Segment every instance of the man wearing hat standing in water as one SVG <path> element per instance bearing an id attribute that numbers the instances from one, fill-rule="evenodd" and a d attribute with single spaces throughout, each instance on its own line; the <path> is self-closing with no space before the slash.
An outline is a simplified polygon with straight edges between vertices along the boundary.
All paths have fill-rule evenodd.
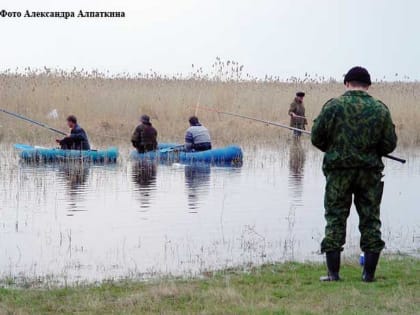
<path id="1" fill-rule="evenodd" d="M 297 92 L 294 100 L 291 104 L 288 113 L 291 117 L 290 122 L 290 126 L 298 129 L 305 130 L 305 125 L 307 125 L 307 121 L 305 117 L 305 108 L 303 102 L 304 96 L 305 98 L 305 93 L 303 92 Z M 298 130 L 294 130 L 294 136 L 298 138 L 300 137 L 302 133 Z"/>
<path id="2" fill-rule="evenodd" d="M 370 96 L 367 92 L 371 84 L 371 78 L 367 70 L 361 67 L 354 67 L 345 75 L 344 82 L 347 91 L 341 96 L 328 101 L 315 121 L 312 130 L 312 144 L 325 153 L 323 164 L 323 171 L 326 177 L 326 186 L 324 203 L 326 224 L 325 236 L 321 244 L 321 252 L 326 254 L 328 275 L 319 280 L 324 281 L 339 281 L 340 256 L 346 238 L 346 222 L 349 215 L 353 195 L 355 204 L 359 217 L 359 229 L 361 234 L 360 245 L 365 257 L 362 280 L 366 282 L 374 282 L 374 276 L 380 253 L 385 245 L 381 237 L 380 205 L 383 191 L 382 172 L 384 168 L 381 157 L 392 152 L 396 147 L 397 139 L 393 122 L 388 108 L 380 101 Z"/>
<path id="3" fill-rule="evenodd" d="M 132 143 L 139 153 L 144 153 L 156 150 L 158 145 L 157 140 L 157 131 L 152 125 L 150 121 L 150 117 L 146 115 L 142 115 L 140 119 L 141 124 L 137 126 L 131 138 Z"/>

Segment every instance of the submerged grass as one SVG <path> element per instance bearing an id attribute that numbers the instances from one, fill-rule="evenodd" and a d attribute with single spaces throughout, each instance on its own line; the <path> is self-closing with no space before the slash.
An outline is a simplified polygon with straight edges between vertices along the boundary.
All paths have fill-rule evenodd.
<path id="1" fill-rule="evenodd" d="M 382 258 L 377 272 L 378 280 L 374 283 L 368 284 L 360 282 L 360 267 L 353 264 L 345 264 L 342 269 L 343 281 L 336 283 L 320 283 L 317 278 L 325 272 L 325 267 L 320 264 L 311 264 L 291 263 L 267 265 L 249 270 L 235 269 L 208 274 L 199 279 L 164 279 L 152 282 L 116 282 L 105 283 L 98 286 L 75 287 L 45 290 L 37 289 L 0 289 L 0 312 L 10 314 L 196 314 L 420 314 L 420 260 L 413 258 Z"/>
<path id="2" fill-rule="evenodd" d="M 122 76 L 109 77 L 96 73 L 52 71 L 48 69 L 42 72 L 29 70 L 23 73 L 4 72 L 0 74 L 0 93 L 2 97 L 2 107 L 45 122 L 57 128 L 66 130 L 64 119 L 70 113 L 77 115 L 82 125 L 90 134 L 91 141 L 97 146 L 113 144 L 129 144 L 129 137 L 137 122 L 138 116 L 143 113 L 149 114 L 159 132 L 159 140 L 182 142 L 188 117 L 196 112 L 197 103 L 219 109 L 239 113 L 258 118 L 288 123 L 287 109 L 297 90 L 304 90 L 307 94 L 306 100 L 307 114 L 310 122 L 319 112 L 323 104 L 330 98 L 341 94 L 344 89 L 342 83 L 321 78 L 300 80 L 292 79 L 284 82 L 271 78 L 257 80 L 249 77 L 242 81 L 240 66 L 226 77 L 210 77 L 201 73 L 183 77 L 168 77 L 156 75 Z M 420 143 L 419 121 L 420 117 L 420 107 L 415 105 L 420 101 L 420 82 L 377 82 L 372 88 L 371 93 L 389 105 L 396 123 L 401 145 L 416 145 Z M 286 130 L 198 109 L 198 114 L 205 125 L 209 126 L 216 146 L 230 143 L 247 144 L 254 143 L 271 145 L 277 143 L 291 133 Z M 44 145 L 55 145 L 54 141 L 55 135 L 43 129 L 0 114 L 0 136 L 7 142 L 27 142 Z M 58 117 L 47 116 L 53 109 L 57 109 Z M 223 75 L 226 64 L 218 70 Z"/>

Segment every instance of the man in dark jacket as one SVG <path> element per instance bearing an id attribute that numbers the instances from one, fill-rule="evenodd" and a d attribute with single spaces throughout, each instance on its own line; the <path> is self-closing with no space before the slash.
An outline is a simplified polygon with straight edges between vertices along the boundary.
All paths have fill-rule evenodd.
<path id="1" fill-rule="evenodd" d="M 305 96 L 305 92 L 297 92 L 294 100 L 291 104 L 288 113 L 290 116 L 290 126 L 298 129 L 305 130 L 305 126 L 307 125 L 307 120 L 305 117 L 305 107 L 303 101 Z M 298 130 L 294 130 L 294 134 L 296 137 L 300 137 L 302 133 Z"/>
<path id="2" fill-rule="evenodd" d="M 80 127 L 77 123 L 77 118 L 73 115 L 67 116 L 67 124 L 71 131 L 69 136 L 62 139 L 58 139 L 55 141 L 61 145 L 61 149 L 68 150 L 90 150 L 90 146 L 87 135 L 83 128 Z"/>
<path id="3" fill-rule="evenodd" d="M 344 81 L 347 90 L 342 96 L 329 100 L 324 106 L 319 116 L 315 119 L 312 131 L 312 144 L 325 153 L 323 164 L 323 171 L 326 177 L 326 187 L 324 204 L 326 221 L 325 236 L 321 244 L 321 252 L 326 253 L 328 273 L 327 277 L 321 277 L 321 281 L 334 281 L 339 280 L 340 256 L 346 238 L 346 222 L 348 218 L 353 196 L 355 205 L 359 216 L 359 229 L 361 234 L 360 245 L 365 257 L 364 269 L 362 276 L 363 281 L 370 282 L 374 280 L 374 276 L 380 253 L 385 244 L 381 237 L 380 205 L 383 191 L 382 172 L 384 168 L 381 157 L 392 152 L 396 147 L 397 139 L 393 122 L 387 106 L 367 93 L 371 83 L 370 75 L 367 70 L 361 67 L 354 67 L 346 75 Z"/>
<path id="4" fill-rule="evenodd" d="M 150 121 L 150 117 L 146 115 L 142 115 L 140 119 L 141 124 L 137 126 L 131 138 L 132 143 L 139 153 L 143 153 L 156 150 L 158 145 L 157 140 L 157 133 L 156 129 L 152 125 Z"/>

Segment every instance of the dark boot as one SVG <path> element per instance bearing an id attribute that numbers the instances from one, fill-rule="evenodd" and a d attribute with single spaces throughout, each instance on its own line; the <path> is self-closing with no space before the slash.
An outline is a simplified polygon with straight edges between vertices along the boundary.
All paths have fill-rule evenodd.
<path id="1" fill-rule="evenodd" d="M 366 282 L 373 282 L 375 278 L 374 277 L 380 254 L 380 253 L 365 252 L 365 256 L 364 267 L 362 276 L 362 280 Z"/>
<path id="2" fill-rule="evenodd" d="M 341 251 L 333 251 L 331 252 L 327 252 L 326 255 L 326 259 L 328 271 L 328 275 L 320 278 L 320 281 L 336 281 L 340 280 L 339 274 L 340 266 Z"/>

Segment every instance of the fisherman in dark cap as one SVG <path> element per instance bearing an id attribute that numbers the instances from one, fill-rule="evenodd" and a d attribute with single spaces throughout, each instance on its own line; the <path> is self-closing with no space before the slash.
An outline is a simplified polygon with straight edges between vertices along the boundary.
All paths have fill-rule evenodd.
<path id="1" fill-rule="evenodd" d="M 196 116 L 189 117 L 189 122 L 190 126 L 187 130 L 185 136 L 185 147 L 187 151 L 206 151 L 212 149 L 210 133 L 207 128 L 202 125 L 199 120 Z"/>
<path id="2" fill-rule="evenodd" d="M 291 104 L 288 113 L 291 117 L 290 122 L 290 126 L 298 129 L 305 130 L 305 126 L 307 125 L 307 120 L 305 117 L 305 107 L 303 101 L 305 96 L 305 92 L 297 92 L 294 100 Z M 297 139 L 298 138 L 300 137 L 302 133 L 298 130 L 294 130 L 294 135 Z"/>
<path id="3" fill-rule="evenodd" d="M 368 90 L 371 84 L 371 78 L 367 70 L 361 67 L 354 67 L 345 75 L 344 82 L 347 91 L 341 96 L 328 101 L 315 121 L 312 130 L 312 144 L 324 152 L 323 171 L 326 177 L 325 206 L 325 217 L 326 221 L 325 236 L 321 244 L 321 252 L 326 254 L 328 276 L 321 277 L 321 281 L 336 281 L 340 279 L 340 257 L 346 237 L 346 222 L 350 212 L 350 208 L 353 200 L 359 216 L 359 229 L 361 234 L 360 245 L 365 257 L 362 275 L 362 280 L 366 282 L 373 282 L 380 253 L 386 244 L 381 238 L 380 206 L 383 190 L 382 173 L 384 166 L 381 158 L 394 150 L 397 143 L 397 138 L 394 125 L 389 111 L 386 105 L 368 94 Z"/>
<path id="4" fill-rule="evenodd" d="M 136 128 L 131 138 L 132 143 L 139 153 L 145 153 L 151 151 L 155 151 L 158 145 L 157 140 L 157 133 L 156 129 L 152 125 L 150 121 L 150 117 L 147 115 L 142 115 L 140 118 L 140 124 Z"/>

